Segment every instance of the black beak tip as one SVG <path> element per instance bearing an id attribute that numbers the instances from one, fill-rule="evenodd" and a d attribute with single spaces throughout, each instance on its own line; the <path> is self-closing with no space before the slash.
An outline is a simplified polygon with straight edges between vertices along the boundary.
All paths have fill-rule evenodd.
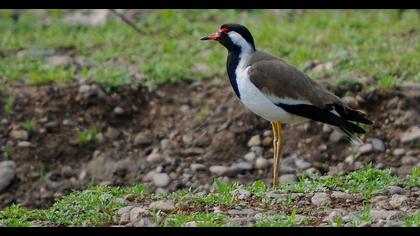
<path id="1" fill-rule="evenodd" d="M 209 40 L 209 37 L 207 36 L 203 36 L 205 37 L 200 38 L 200 40 Z"/>

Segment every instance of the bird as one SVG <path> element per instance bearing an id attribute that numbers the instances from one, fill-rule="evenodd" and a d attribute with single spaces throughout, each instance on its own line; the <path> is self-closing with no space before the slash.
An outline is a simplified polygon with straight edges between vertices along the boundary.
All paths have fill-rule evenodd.
<path id="1" fill-rule="evenodd" d="M 371 125 L 372 121 L 368 119 L 366 113 L 352 108 L 342 99 L 319 84 L 292 64 L 270 53 L 256 49 L 253 37 L 249 30 L 244 25 L 231 23 L 221 25 L 217 33 L 202 37 L 201 40 L 213 40 L 218 42 L 226 48 L 228 52 L 226 68 L 230 83 L 237 97 L 251 111 L 271 123 L 273 134 L 273 154 L 274 162 L 272 186 L 278 185 L 279 177 L 280 158 L 283 141 L 283 131 L 286 124 L 295 124 L 311 120 L 327 124 L 343 133 L 350 142 L 360 144 L 361 140 L 356 136 L 367 132 L 356 123 Z"/>

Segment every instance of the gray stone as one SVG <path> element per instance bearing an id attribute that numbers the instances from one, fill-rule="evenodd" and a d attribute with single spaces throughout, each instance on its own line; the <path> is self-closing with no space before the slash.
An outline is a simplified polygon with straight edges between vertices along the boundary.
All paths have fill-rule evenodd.
<path id="1" fill-rule="evenodd" d="M 142 132 L 137 134 L 134 139 L 134 145 L 147 145 L 152 143 L 152 140 L 153 138 L 151 134 L 147 132 Z"/>
<path id="2" fill-rule="evenodd" d="M 323 192 L 318 192 L 314 194 L 314 195 L 311 199 L 312 204 L 316 205 L 317 206 L 325 206 L 331 203 L 331 200 L 328 194 Z"/>
<path id="3" fill-rule="evenodd" d="M 260 135 L 256 135 L 252 136 L 248 142 L 248 146 L 250 147 L 255 146 L 260 146 L 261 144 L 261 139 Z"/>
<path id="4" fill-rule="evenodd" d="M 406 156 L 402 158 L 401 161 L 402 165 L 413 165 L 417 163 L 418 161 L 418 159 L 414 157 L 408 156 Z"/>
<path id="5" fill-rule="evenodd" d="M 402 134 L 400 139 L 403 144 L 413 144 L 420 141 L 420 127 L 418 126 L 412 126 L 414 127 L 410 127 L 407 131 Z"/>
<path id="6" fill-rule="evenodd" d="M 156 227 L 155 223 L 154 223 L 150 217 L 145 217 L 143 218 L 142 218 L 138 221 L 131 224 L 135 227 Z"/>
<path id="7" fill-rule="evenodd" d="M 286 175 L 281 175 L 279 179 L 279 182 L 282 183 L 293 183 L 297 181 L 297 179 L 296 175 L 292 174 L 284 174 Z"/>
<path id="8" fill-rule="evenodd" d="M 116 115 L 123 115 L 125 113 L 124 109 L 118 106 L 113 109 L 115 110 L 113 110 Z"/>
<path id="9" fill-rule="evenodd" d="M 255 164 L 256 169 L 263 169 L 267 168 L 270 164 L 270 162 L 264 158 L 262 157 L 260 157 L 256 159 Z"/>
<path id="10" fill-rule="evenodd" d="M 156 186 L 161 187 L 165 187 L 170 183 L 170 179 L 168 175 L 169 174 L 163 173 L 155 173 L 153 176 L 153 182 Z"/>
<path id="11" fill-rule="evenodd" d="M 372 140 L 373 151 L 378 153 L 386 151 L 385 150 L 385 145 L 383 141 L 379 139 L 375 138 L 373 139 Z"/>
<path id="12" fill-rule="evenodd" d="M 228 219 L 228 223 L 235 226 L 247 226 L 256 222 L 256 221 L 255 217 L 236 217 Z"/>
<path id="13" fill-rule="evenodd" d="M 393 151 L 393 155 L 399 157 L 403 156 L 405 154 L 405 150 L 402 148 L 398 148 Z"/>
<path id="14" fill-rule="evenodd" d="M 326 124 L 323 124 L 322 131 L 324 133 L 328 133 L 328 134 L 332 132 L 334 130 L 331 128 L 332 127 Z"/>
<path id="15" fill-rule="evenodd" d="M 159 200 L 161 201 L 156 201 L 151 203 L 149 206 L 150 209 L 155 209 L 160 210 L 166 212 L 168 212 L 174 210 L 175 208 L 174 202 L 171 200 Z"/>
<path id="16" fill-rule="evenodd" d="M 223 166 L 219 166 L 215 165 L 217 166 L 212 166 L 209 168 L 210 172 L 218 176 L 226 175 L 224 174 L 228 171 L 229 167 Z"/>
<path id="17" fill-rule="evenodd" d="M 389 202 L 392 207 L 396 208 L 400 208 L 402 205 L 407 203 L 408 198 L 406 196 L 402 195 L 401 195 L 396 194 L 392 195 L 390 200 Z"/>
<path id="18" fill-rule="evenodd" d="M 235 195 L 237 199 L 242 200 L 246 200 L 250 198 L 251 194 L 249 191 L 242 189 L 238 189 L 234 191 L 234 195 Z"/>
<path id="19" fill-rule="evenodd" d="M 387 221 L 384 226 L 385 227 L 401 227 L 403 226 L 403 222 L 399 220 L 387 220 Z"/>
<path id="20" fill-rule="evenodd" d="M 119 137 L 120 135 L 120 131 L 114 128 L 110 127 L 109 126 L 106 130 L 105 135 L 108 139 L 113 140 Z"/>
<path id="21" fill-rule="evenodd" d="M 147 156 L 147 159 L 146 157 L 147 162 L 154 164 L 161 163 L 164 159 L 163 155 L 160 155 L 162 154 L 155 152 L 153 152 Z"/>
<path id="22" fill-rule="evenodd" d="M 188 114 L 190 111 L 190 106 L 183 104 L 185 105 L 181 105 L 180 109 L 181 113 L 186 114 Z"/>
<path id="23" fill-rule="evenodd" d="M 240 162 L 238 163 L 233 165 L 234 168 L 238 168 L 242 171 L 246 171 L 251 170 L 253 169 L 253 165 L 251 163 L 247 162 Z"/>
<path id="24" fill-rule="evenodd" d="M 302 170 L 305 170 L 311 167 L 311 163 L 305 161 L 301 159 L 296 159 L 295 162 L 296 167 L 297 167 Z"/>
<path id="25" fill-rule="evenodd" d="M 255 215 L 256 211 L 250 208 L 245 208 L 247 209 L 243 209 L 239 210 L 235 209 L 228 210 L 228 214 L 231 215 L 244 215 L 251 216 Z"/>
<path id="26" fill-rule="evenodd" d="M 333 143 L 337 143 L 338 142 L 344 138 L 344 135 L 340 132 L 336 130 L 335 130 L 330 134 L 329 139 L 329 141 Z"/>
<path id="27" fill-rule="evenodd" d="M 331 195 L 332 198 L 339 199 L 347 200 L 348 199 L 353 199 L 353 196 L 351 194 L 339 191 L 334 191 Z"/>
<path id="28" fill-rule="evenodd" d="M 250 151 L 254 152 L 256 155 L 257 156 L 262 156 L 263 154 L 263 148 L 259 146 L 255 146 L 251 147 Z"/>
<path id="29" fill-rule="evenodd" d="M 46 129 L 49 130 L 53 130 L 57 128 L 58 127 L 58 123 L 55 121 L 51 121 L 46 123 L 42 126 Z"/>
<path id="30" fill-rule="evenodd" d="M 30 147 L 31 145 L 31 143 L 27 141 L 19 141 L 17 145 L 18 147 L 27 148 L 25 147 Z"/>
<path id="31" fill-rule="evenodd" d="M 256 154 L 254 152 L 250 152 L 246 154 L 245 153 L 244 159 L 249 162 L 254 162 L 255 158 L 256 160 Z"/>
<path id="32" fill-rule="evenodd" d="M 397 218 L 402 214 L 398 211 L 391 211 L 380 209 L 372 209 L 369 211 L 369 215 L 375 219 L 388 219 L 392 218 L 393 219 Z"/>
<path id="33" fill-rule="evenodd" d="M 325 63 L 317 64 L 312 70 L 313 72 L 317 72 L 318 73 L 324 71 L 328 71 L 332 70 L 334 66 L 332 62 L 327 62 Z"/>
<path id="34" fill-rule="evenodd" d="M 62 125 L 70 127 L 74 127 L 77 126 L 78 123 L 77 122 L 70 119 L 64 119 L 62 123 Z"/>
<path id="35" fill-rule="evenodd" d="M 368 154 L 372 152 L 373 150 L 373 145 L 369 143 L 365 144 L 364 144 L 359 147 L 359 151 L 361 155 Z"/>
<path id="36" fill-rule="evenodd" d="M 91 88 L 91 86 L 86 84 L 83 84 L 79 86 L 78 92 L 81 94 L 89 92 Z"/>
<path id="37" fill-rule="evenodd" d="M 182 136 L 182 140 L 185 145 L 192 145 L 192 144 L 194 140 L 192 136 L 187 134 Z"/>
<path id="38" fill-rule="evenodd" d="M 185 223 L 185 225 L 183 226 L 188 227 L 197 227 L 197 222 L 193 221 L 192 221 Z"/>
<path id="39" fill-rule="evenodd" d="M 324 221 L 334 224 L 332 223 L 336 223 L 339 218 L 339 217 L 343 217 L 343 216 L 342 212 L 337 210 L 333 210 L 328 216 L 324 218 Z"/>
<path id="40" fill-rule="evenodd" d="M 199 171 L 207 169 L 205 168 L 207 167 L 203 164 L 197 163 L 193 163 L 190 165 L 190 169 L 193 171 Z"/>
<path id="41" fill-rule="evenodd" d="M 404 192 L 404 189 L 398 186 L 390 186 L 388 187 L 388 191 L 391 195 L 398 194 L 404 194 L 405 190 Z"/>
<path id="42" fill-rule="evenodd" d="M 0 192 L 2 192 L 4 190 L 11 184 L 15 177 L 16 173 L 16 165 L 14 161 L 4 161 L 0 162 Z"/>
<path id="43" fill-rule="evenodd" d="M 27 141 L 29 137 L 29 135 L 27 131 L 23 130 L 12 130 L 9 135 L 12 138 L 16 140 L 20 140 Z"/>

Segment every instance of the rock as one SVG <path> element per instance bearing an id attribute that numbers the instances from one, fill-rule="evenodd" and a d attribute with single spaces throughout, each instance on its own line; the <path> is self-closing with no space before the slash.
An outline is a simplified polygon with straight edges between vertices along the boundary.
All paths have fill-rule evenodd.
<path id="1" fill-rule="evenodd" d="M 260 157 L 256 159 L 255 164 L 255 168 L 258 169 L 263 169 L 267 168 L 270 164 L 270 162 L 264 158 L 262 157 Z"/>
<path id="2" fill-rule="evenodd" d="M 134 145 L 147 145 L 152 143 L 152 140 L 153 138 L 151 134 L 147 132 L 142 132 L 137 134 L 134 139 Z"/>
<path id="3" fill-rule="evenodd" d="M 328 134 L 332 132 L 334 130 L 331 128 L 332 127 L 326 124 L 323 124 L 322 131 L 323 133 L 327 133 Z"/>
<path id="4" fill-rule="evenodd" d="M 267 193 L 267 195 L 268 197 L 276 199 L 283 198 L 287 197 L 286 196 L 286 194 L 284 194 L 278 191 L 274 190 Z"/>
<path id="5" fill-rule="evenodd" d="M 127 207 L 120 208 L 117 212 L 117 213 L 120 217 L 120 223 L 126 223 L 130 222 L 130 217 L 131 219 L 130 214 L 132 208 L 133 210 L 134 206 L 125 206 Z"/>
<path id="6" fill-rule="evenodd" d="M 57 56 L 53 56 L 49 57 L 47 62 L 48 64 L 43 67 L 47 69 L 55 67 L 55 66 L 64 65 L 64 66 L 69 65 L 71 64 L 72 58 L 68 56 L 64 55 L 55 55 Z"/>
<path id="7" fill-rule="evenodd" d="M 372 152 L 373 150 L 373 145 L 369 143 L 365 144 L 364 144 L 360 146 L 359 147 L 359 151 L 361 155 L 368 154 Z"/>
<path id="8" fill-rule="evenodd" d="M 77 122 L 70 119 L 65 119 L 62 121 L 62 125 L 70 127 L 74 127 L 78 125 L 78 124 Z"/>
<path id="9" fill-rule="evenodd" d="M 388 189 L 389 194 L 393 195 L 396 194 L 404 194 L 404 189 L 398 186 L 389 186 Z"/>
<path id="10" fill-rule="evenodd" d="M 372 226 L 371 223 L 367 222 L 364 222 L 360 224 L 359 223 L 358 227 L 371 227 Z"/>
<path id="11" fill-rule="evenodd" d="M 236 226 L 247 226 L 256 222 L 256 221 L 255 217 L 235 217 L 234 218 L 230 218 L 226 221 L 231 225 Z"/>
<path id="12" fill-rule="evenodd" d="M 418 159 L 414 157 L 409 156 L 405 156 L 401 159 L 401 163 L 404 165 L 415 165 L 418 161 Z"/>
<path id="13" fill-rule="evenodd" d="M 147 159 L 146 157 L 147 162 L 154 164 L 161 163 L 164 159 L 163 155 L 160 155 L 162 154 L 155 152 L 153 152 L 147 156 Z"/>
<path id="14" fill-rule="evenodd" d="M 174 210 L 175 208 L 174 202 L 171 200 L 159 200 L 161 201 L 156 201 L 151 203 L 149 206 L 150 209 L 155 209 L 160 210 L 166 212 L 168 212 Z"/>
<path id="15" fill-rule="evenodd" d="M 65 15 L 63 19 L 67 24 L 72 25 L 83 25 L 91 27 L 96 27 L 104 25 L 107 21 L 109 15 L 109 11 L 106 9 L 93 9 L 95 10 L 90 10 L 88 14 L 78 11 L 72 14 Z"/>
<path id="16" fill-rule="evenodd" d="M 401 135 L 400 139 L 403 144 L 415 144 L 415 143 L 420 141 L 420 127 L 418 126 L 414 126 L 412 127 L 411 127 L 405 132 Z"/>
<path id="17" fill-rule="evenodd" d="M 411 165 L 403 165 L 397 169 L 397 174 L 400 176 L 404 177 L 411 174 L 412 172 L 413 166 Z"/>
<path id="18" fill-rule="evenodd" d="M 190 107 L 190 106 L 183 104 L 185 105 L 181 105 L 180 109 L 181 113 L 185 114 L 184 115 L 189 113 L 191 108 Z"/>
<path id="19" fill-rule="evenodd" d="M 335 224 L 339 218 L 339 217 L 343 217 L 343 216 L 342 212 L 337 210 L 333 210 L 328 216 L 324 218 L 324 221 L 328 222 L 332 224 Z"/>
<path id="20" fill-rule="evenodd" d="M 198 171 L 205 170 L 206 168 L 207 167 L 203 164 L 196 163 L 192 163 L 190 166 L 190 169 L 195 172 Z"/>
<path id="21" fill-rule="evenodd" d="M 79 94 L 81 94 L 89 92 L 91 88 L 91 86 L 86 84 L 81 84 L 83 85 L 80 85 L 78 90 Z"/>
<path id="22" fill-rule="evenodd" d="M 318 73 L 324 71 L 329 71 L 333 69 L 333 64 L 332 62 L 329 62 L 325 63 L 318 64 L 314 67 L 313 67 L 312 71 Z"/>
<path id="23" fill-rule="evenodd" d="M 209 145 L 210 145 L 211 141 L 210 137 L 209 137 L 206 135 L 202 135 L 196 139 L 195 144 L 196 145 L 200 147 L 205 147 Z"/>
<path id="24" fill-rule="evenodd" d="M 15 177 L 16 173 L 16 165 L 14 161 L 4 161 L 0 162 L 0 192 L 2 192 L 4 190 L 11 184 Z"/>
<path id="25" fill-rule="evenodd" d="M 273 145 L 273 138 L 271 137 L 264 137 L 262 142 L 263 146 L 269 146 Z"/>
<path id="26" fill-rule="evenodd" d="M 333 143 L 337 143 L 338 142 L 344 138 L 344 135 L 340 132 L 336 130 L 332 130 L 334 131 L 331 133 L 329 137 L 329 141 Z"/>
<path id="27" fill-rule="evenodd" d="M 27 141 L 19 141 L 17 145 L 19 147 L 23 147 L 24 148 L 32 146 L 31 145 L 31 143 Z"/>
<path id="28" fill-rule="evenodd" d="M 251 147 L 256 146 L 260 146 L 261 144 L 261 140 L 260 135 L 256 135 L 252 136 L 248 142 L 248 146 Z"/>
<path id="29" fill-rule="evenodd" d="M 185 225 L 183 226 L 188 227 L 197 227 L 197 222 L 193 221 L 192 221 L 185 223 Z"/>
<path id="30" fill-rule="evenodd" d="M 191 135 L 185 134 L 187 135 L 183 135 L 182 138 L 183 143 L 188 146 L 192 145 L 192 144 L 194 140 L 194 139 Z"/>
<path id="31" fill-rule="evenodd" d="M 27 131 L 23 130 L 12 130 L 9 135 L 12 138 L 16 140 L 18 140 L 27 141 L 29 137 L 29 135 Z"/>
<path id="32" fill-rule="evenodd" d="M 235 209 L 228 210 L 228 214 L 231 215 L 244 215 L 251 216 L 255 215 L 255 211 L 254 210 L 250 208 L 245 208 L 247 209 L 243 209 L 239 210 Z"/>
<path id="33" fill-rule="evenodd" d="M 311 167 L 312 166 L 311 163 L 305 161 L 301 159 L 296 159 L 295 162 L 296 167 L 297 167 L 301 170 L 305 170 Z"/>
<path id="34" fill-rule="evenodd" d="M 46 123 L 42 126 L 46 129 L 46 130 L 51 131 L 57 128 L 58 127 L 58 123 L 55 121 L 51 121 Z"/>
<path id="35" fill-rule="evenodd" d="M 120 131 L 114 128 L 110 127 L 109 126 L 106 130 L 105 135 L 108 139 L 113 140 L 119 137 L 120 135 Z"/>
<path id="36" fill-rule="evenodd" d="M 372 209 L 369 211 L 369 215 L 375 219 L 393 219 L 397 218 L 401 216 L 401 213 L 398 211 L 391 211 L 380 209 Z"/>
<path id="37" fill-rule="evenodd" d="M 246 171 L 251 170 L 253 169 L 253 165 L 251 163 L 247 162 L 240 162 L 238 163 L 233 165 L 232 168 L 237 168 L 241 170 L 239 171 Z"/>
<path id="38" fill-rule="evenodd" d="M 344 167 L 343 163 L 338 163 L 337 166 L 329 166 L 328 176 L 329 175 L 335 176 L 338 175 L 343 175 L 344 173 Z"/>
<path id="39" fill-rule="evenodd" d="M 171 141 L 168 139 L 162 139 L 160 143 L 161 149 L 164 151 L 168 150 L 170 147 Z"/>
<path id="40" fill-rule="evenodd" d="M 256 154 L 254 152 L 250 152 L 246 154 L 245 153 L 244 159 L 249 162 L 254 162 L 255 158 L 256 160 Z"/>
<path id="41" fill-rule="evenodd" d="M 282 183 L 293 183 L 297 181 L 297 179 L 296 175 L 292 174 L 284 174 L 286 175 L 281 175 L 279 179 L 279 182 Z"/>
<path id="42" fill-rule="evenodd" d="M 403 222 L 398 220 L 389 220 L 385 223 L 384 227 L 401 227 L 403 226 Z"/>
<path id="43" fill-rule="evenodd" d="M 150 211 L 147 209 L 142 207 L 126 206 L 128 207 L 121 208 L 117 213 L 121 215 L 126 214 L 127 210 L 129 212 L 130 216 L 129 220 L 130 220 L 132 224 L 134 224 L 139 221 L 145 216 L 149 216 L 150 215 Z"/>
<path id="44" fill-rule="evenodd" d="M 333 191 L 333 193 L 331 195 L 332 198 L 339 199 L 347 200 L 348 199 L 353 199 L 353 196 L 351 194 L 339 191 Z"/>
<path id="45" fill-rule="evenodd" d="M 331 200 L 327 193 L 319 192 L 318 192 L 314 194 L 314 195 L 311 199 L 312 204 L 316 205 L 317 206 L 325 206 L 331 203 Z"/>
<path id="46" fill-rule="evenodd" d="M 393 155 L 399 157 L 403 156 L 405 154 L 405 150 L 402 148 L 398 148 L 393 151 Z"/>
<path id="47" fill-rule="evenodd" d="M 229 168 L 225 166 L 211 166 L 209 169 L 211 173 L 216 174 L 214 175 L 220 176 L 224 175 L 228 170 Z"/>
<path id="48" fill-rule="evenodd" d="M 305 174 L 320 174 L 319 170 L 313 167 L 310 168 L 304 171 Z"/>
<path id="49" fill-rule="evenodd" d="M 246 200 L 250 198 L 251 194 L 249 191 L 242 189 L 238 189 L 234 191 L 234 194 L 238 200 Z"/>
<path id="50" fill-rule="evenodd" d="M 403 205 L 407 203 L 408 198 L 406 196 L 402 195 L 401 195 L 396 194 L 392 195 L 390 200 L 389 202 L 391 206 L 395 208 L 399 208 Z"/>
<path id="51" fill-rule="evenodd" d="M 379 139 L 375 138 L 373 140 L 372 138 L 372 143 L 373 151 L 379 153 L 384 152 L 385 150 L 385 145 L 383 141 Z"/>
<path id="52" fill-rule="evenodd" d="M 152 178 L 154 184 L 159 187 L 165 187 L 170 183 L 170 179 L 168 175 L 169 174 L 163 173 L 155 173 Z"/>
<path id="53" fill-rule="evenodd" d="M 125 113 L 124 109 L 118 106 L 114 108 L 114 113 L 117 115 L 123 115 Z"/>

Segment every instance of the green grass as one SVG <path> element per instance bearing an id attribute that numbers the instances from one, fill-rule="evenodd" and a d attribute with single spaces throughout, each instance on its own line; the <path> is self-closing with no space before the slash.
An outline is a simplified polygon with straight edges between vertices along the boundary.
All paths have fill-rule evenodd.
<path id="1" fill-rule="evenodd" d="M 141 183 L 130 187 L 92 186 L 83 191 L 75 191 L 68 195 L 58 199 L 52 207 L 46 209 L 28 210 L 17 205 L 12 205 L 0 212 L 0 223 L 9 226 L 29 226 L 35 224 L 62 226 L 105 226 L 113 223 L 113 217 L 118 209 L 128 204 L 122 197 L 129 194 L 136 202 L 151 201 L 163 199 L 172 199 L 176 204 L 176 209 L 163 217 L 158 212 L 154 212 L 156 225 L 178 227 L 185 226 L 186 223 L 194 221 L 199 226 L 234 226 L 225 214 L 212 212 L 213 206 L 224 207 L 246 206 L 250 203 L 245 200 L 238 200 L 235 196 L 236 190 L 243 189 L 251 192 L 252 203 L 268 211 L 257 214 L 255 223 L 250 226 L 260 227 L 264 226 L 277 227 L 299 226 L 311 224 L 311 218 L 299 215 L 302 209 L 294 207 L 295 202 L 290 198 L 290 204 L 278 204 L 266 195 L 274 190 L 260 181 L 244 185 L 233 183 L 224 183 L 216 178 L 215 183 L 216 193 L 202 194 L 193 190 L 182 190 L 170 193 L 149 193 Z M 356 193 L 362 193 L 366 200 L 385 189 L 394 184 L 420 186 L 418 180 L 418 169 L 412 171 L 415 176 L 405 180 L 391 176 L 388 172 L 374 169 L 368 165 L 365 169 L 349 173 L 348 175 L 323 178 L 323 177 L 306 176 L 297 183 L 293 184 L 282 184 L 277 190 L 296 192 L 310 192 L 320 190 L 341 189 Z M 364 202 L 361 210 L 351 214 L 349 219 L 350 225 L 356 226 L 366 222 L 373 222 L 368 212 L 372 207 Z M 404 226 L 419 226 L 420 221 L 419 212 L 404 219 Z M 180 206 L 206 208 L 204 211 L 178 212 L 177 210 Z M 343 222 L 339 220 L 331 226 L 342 226 Z M 286 214 L 284 209 L 292 209 L 290 214 Z"/>
<path id="2" fill-rule="evenodd" d="M 99 130 L 96 128 L 91 128 L 85 131 L 80 132 L 79 137 L 79 143 L 83 145 L 87 145 L 93 143 L 97 138 L 98 133 L 99 135 Z"/>
<path id="3" fill-rule="evenodd" d="M 36 119 L 34 118 L 27 120 L 21 123 L 22 128 L 28 132 L 30 133 L 33 132 L 34 129 L 36 124 Z"/>
<path id="4" fill-rule="evenodd" d="M 45 84 L 53 82 L 68 82 L 73 79 L 90 78 L 105 84 L 111 89 L 131 82 L 135 76 L 140 76 L 148 83 L 159 84 L 184 80 L 208 79 L 217 77 L 225 78 L 226 50 L 215 42 L 203 42 L 198 38 L 216 31 L 222 23 L 234 22 L 246 25 L 254 35 L 257 48 L 272 52 L 302 69 L 309 63 L 316 60 L 322 63 L 332 62 L 334 66 L 332 71 L 308 72 L 313 78 L 330 77 L 338 80 L 363 76 L 375 78 L 376 86 L 391 88 L 405 81 L 419 82 L 420 75 L 417 60 L 420 56 L 420 38 L 418 32 L 409 33 L 418 28 L 419 16 L 415 10 L 408 10 L 399 18 L 398 10 L 308 10 L 303 14 L 292 18 L 293 10 L 284 10 L 285 14 L 279 16 L 270 10 L 234 10 L 230 9 L 182 10 L 167 10 L 146 11 L 134 22 L 144 33 L 140 35 L 128 26 L 113 18 L 103 26 L 95 27 L 68 24 L 64 19 L 65 10 L 47 10 L 47 16 L 38 17 L 33 9 L 25 11 L 17 22 L 13 21 L 9 10 L 3 10 L 0 19 L 0 30 L 2 34 L 0 41 L 0 47 L 8 56 L 0 58 L 0 76 L 10 80 L 22 80 L 34 84 Z M 70 49 L 75 52 L 76 56 L 93 61 L 90 65 L 48 66 L 48 55 L 17 56 L 16 52 L 23 50 L 53 51 L 58 52 Z"/>
<path id="5" fill-rule="evenodd" d="M 4 111 L 9 114 L 13 113 L 14 97 L 15 96 L 9 96 L 5 101 L 4 105 L 3 106 Z"/>

